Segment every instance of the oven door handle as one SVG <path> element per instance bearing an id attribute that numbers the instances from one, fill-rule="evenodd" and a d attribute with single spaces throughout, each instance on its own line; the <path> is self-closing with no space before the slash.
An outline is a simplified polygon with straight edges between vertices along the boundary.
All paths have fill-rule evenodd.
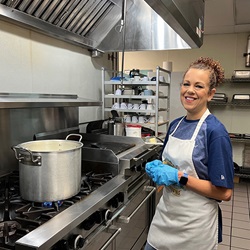
<path id="1" fill-rule="evenodd" d="M 153 194 L 156 190 L 156 187 L 150 186 L 145 186 L 144 189 L 144 191 L 150 192 L 143 200 L 137 208 L 136 206 L 136 209 L 127 217 L 122 215 L 117 218 L 117 222 L 122 223 L 129 223 L 131 218 L 137 213 L 137 212 L 144 204 Z"/>
<path id="2" fill-rule="evenodd" d="M 121 228 L 118 228 L 113 225 L 104 225 L 99 228 L 98 228 L 91 233 L 86 239 L 85 237 L 84 247 L 85 247 L 91 243 L 95 238 L 96 240 L 97 235 L 99 235 L 102 231 L 106 230 L 108 233 L 112 233 L 112 235 L 110 237 L 103 245 L 99 250 L 103 250 L 107 248 L 118 235 L 122 230 Z"/>
<path id="3" fill-rule="evenodd" d="M 123 230 L 120 228 L 118 228 L 112 225 L 110 226 L 109 226 L 107 230 L 108 230 L 108 232 L 112 230 L 112 231 L 115 230 L 112 234 L 111 236 L 107 241 L 100 249 L 101 250 L 103 250 L 107 248 L 118 235 Z"/>

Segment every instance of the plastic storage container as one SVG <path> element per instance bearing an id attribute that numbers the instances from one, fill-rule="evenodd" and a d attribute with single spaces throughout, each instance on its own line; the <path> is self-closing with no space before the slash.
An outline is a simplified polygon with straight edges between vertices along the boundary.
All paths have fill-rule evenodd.
<path id="1" fill-rule="evenodd" d="M 126 129 L 126 136 L 133 137 L 141 137 L 141 126 L 136 124 L 127 124 Z"/>

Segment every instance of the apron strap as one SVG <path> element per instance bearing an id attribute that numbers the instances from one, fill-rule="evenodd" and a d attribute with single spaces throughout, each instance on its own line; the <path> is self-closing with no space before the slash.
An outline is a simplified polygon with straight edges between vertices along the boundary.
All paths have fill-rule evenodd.
<path id="1" fill-rule="evenodd" d="M 179 126 L 180 124 L 183 120 L 185 116 L 184 115 L 180 121 L 179 121 L 177 125 L 173 131 L 170 135 L 173 135 Z"/>
<path id="2" fill-rule="evenodd" d="M 198 123 L 191 139 L 192 140 L 194 140 L 196 138 L 199 131 L 204 121 L 210 113 L 210 110 L 209 112 L 208 108 L 202 116 Z"/>
<path id="3" fill-rule="evenodd" d="M 191 140 L 195 139 L 199 131 L 201 126 L 206 118 L 210 113 L 210 110 L 209 112 L 208 108 L 202 116 L 198 123 L 191 139 L 193 139 Z M 170 135 L 173 135 L 179 126 L 180 124 L 183 120 L 185 116 L 184 115 L 180 121 L 179 121 L 177 125 L 173 131 Z"/>

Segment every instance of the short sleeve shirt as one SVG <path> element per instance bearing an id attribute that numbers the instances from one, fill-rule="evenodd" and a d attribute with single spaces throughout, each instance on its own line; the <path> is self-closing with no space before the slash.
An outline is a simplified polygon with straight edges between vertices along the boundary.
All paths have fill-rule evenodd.
<path id="1" fill-rule="evenodd" d="M 234 170 L 232 154 L 232 147 L 230 139 L 225 127 L 214 115 L 210 114 L 205 120 L 202 125 L 200 129 L 196 138 L 195 145 L 192 156 L 193 163 L 199 178 L 202 179 L 211 181 L 212 185 L 229 188 L 233 188 L 233 182 Z M 188 120 L 184 118 L 175 132 L 173 136 L 183 140 L 187 140 L 191 138 L 197 125 L 199 120 Z M 169 136 L 173 131 L 182 117 L 171 122 L 167 135 L 164 142 L 164 148 L 168 140 Z"/>

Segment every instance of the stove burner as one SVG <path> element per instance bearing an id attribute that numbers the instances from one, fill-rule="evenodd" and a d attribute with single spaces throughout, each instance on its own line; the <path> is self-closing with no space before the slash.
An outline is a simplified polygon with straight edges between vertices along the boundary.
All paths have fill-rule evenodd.
<path id="1" fill-rule="evenodd" d="M 19 177 L 17 172 L 7 177 L 0 178 L 0 249 L 15 249 L 15 242 L 22 237 L 46 222 L 61 212 L 67 209 L 68 207 L 85 198 L 92 192 L 113 178 L 112 173 L 95 173 L 91 171 L 82 177 L 80 193 L 66 200 L 60 201 L 34 202 L 27 201 L 22 199 L 19 193 Z"/>
<path id="2" fill-rule="evenodd" d="M 50 208 L 53 207 L 58 207 L 62 206 L 63 202 L 64 201 L 56 201 L 52 202 L 44 202 L 42 203 L 42 207 Z"/>
<path id="3" fill-rule="evenodd" d="M 1 222 L 0 225 L 0 237 L 7 237 L 12 235 L 15 234 L 16 230 L 19 228 L 21 228 L 21 226 L 18 222 L 14 221 L 4 221 L 6 222 Z"/>
<path id="4" fill-rule="evenodd" d="M 81 192 L 88 194 L 96 188 L 104 184 L 113 178 L 113 177 L 112 173 L 102 173 L 98 174 L 91 172 L 87 173 L 82 178 L 82 185 Z"/>

